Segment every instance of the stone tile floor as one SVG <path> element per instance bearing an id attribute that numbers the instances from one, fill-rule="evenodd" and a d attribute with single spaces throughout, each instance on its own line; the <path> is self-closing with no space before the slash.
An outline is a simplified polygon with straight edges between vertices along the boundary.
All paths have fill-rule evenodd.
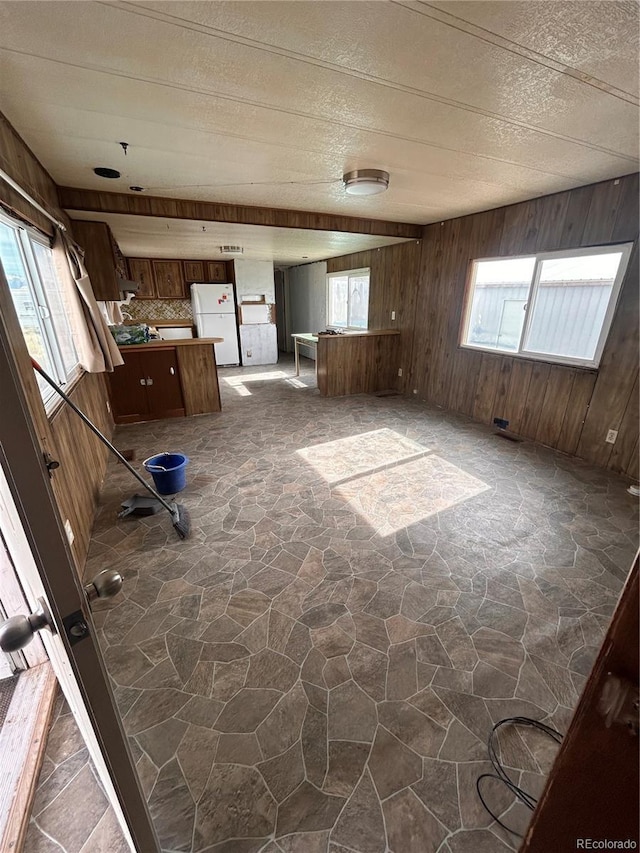
<path id="1" fill-rule="evenodd" d="M 129 848 L 123 837 L 117 820 L 94 770 L 82 737 L 66 702 L 60 693 L 56 702 L 48 734 L 44 760 L 40 772 L 26 838 L 22 853 L 128 853 Z"/>
<path id="2" fill-rule="evenodd" d="M 298 380 L 288 360 L 273 368 L 220 370 L 223 413 L 118 428 L 118 447 L 136 449 L 138 459 L 169 448 L 189 455 L 188 485 L 179 498 L 191 510 L 193 536 L 179 542 L 165 513 L 144 519 L 114 520 L 121 499 L 136 490 L 131 476 L 115 463 L 110 466 L 85 574 L 117 565 L 126 575 L 124 592 L 94 612 L 104 655 L 164 851 L 203 853 L 497 853 L 517 848 L 518 839 L 501 829 L 479 805 L 474 782 L 487 768 L 486 738 L 494 721 L 513 714 L 532 716 L 565 731 L 637 547 L 637 504 L 622 478 L 533 444 L 506 442 L 486 427 L 399 396 L 321 399 L 308 361 Z M 539 793 L 554 755 L 553 743 L 539 733 L 507 731 L 501 739 L 501 759 L 528 790 Z M 530 815 L 506 791 L 489 781 L 484 793 L 496 812 L 522 832 Z"/>

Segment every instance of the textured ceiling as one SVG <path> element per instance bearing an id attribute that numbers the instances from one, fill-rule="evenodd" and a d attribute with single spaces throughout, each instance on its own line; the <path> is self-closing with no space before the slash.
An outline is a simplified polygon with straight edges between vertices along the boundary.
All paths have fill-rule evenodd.
<path id="1" fill-rule="evenodd" d="M 283 267 L 307 263 L 406 241 L 401 239 L 342 232 L 333 232 L 198 221 L 128 215 L 70 211 L 71 218 L 108 222 L 122 252 L 128 257 L 199 259 L 212 259 L 223 258 L 219 250 L 221 245 L 240 245 L 244 248 L 243 258 L 254 260 L 273 260 L 275 264 Z"/>
<path id="2" fill-rule="evenodd" d="M 0 107 L 60 185 L 127 191 L 130 184 L 139 184 L 158 195 L 322 211 L 424 224 L 635 171 L 638 167 L 638 4 L 631 2 L 317 2 L 291 2 L 159 2 L 129 3 L 45 2 L 0 3 Z M 389 192 L 369 199 L 346 197 L 339 180 L 344 170 L 368 167 L 387 169 L 392 174 Z M 96 164 L 118 168 L 124 175 L 118 182 L 99 179 L 91 171 Z M 131 144 L 127 157 L 118 145 L 120 139 Z"/>

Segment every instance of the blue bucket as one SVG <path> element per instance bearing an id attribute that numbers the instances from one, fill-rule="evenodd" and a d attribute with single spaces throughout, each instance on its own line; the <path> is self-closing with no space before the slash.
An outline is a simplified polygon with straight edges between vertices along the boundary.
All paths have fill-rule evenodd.
<path id="1" fill-rule="evenodd" d="M 185 454 L 164 452 L 146 459 L 143 463 L 144 468 L 152 475 L 157 492 L 163 495 L 175 494 L 185 488 L 186 482 L 186 467 L 189 461 Z"/>

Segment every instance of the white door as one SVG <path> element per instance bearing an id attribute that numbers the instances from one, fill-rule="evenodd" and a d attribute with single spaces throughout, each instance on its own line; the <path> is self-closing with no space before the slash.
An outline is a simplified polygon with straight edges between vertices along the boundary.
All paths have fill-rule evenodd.
<path id="1" fill-rule="evenodd" d="M 31 399 L 39 399 L 28 356 L 5 283 L 0 289 L 0 397 L 2 404 L 0 423 L 0 526 L 30 609 L 35 612 L 41 598 L 52 615 L 53 633 L 43 629 L 39 633 L 99 775 L 132 850 L 141 853 L 157 853 L 159 846 L 104 667 L 86 597 L 77 576 L 51 488 L 39 440 L 30 415 L 24 388 L 29 386 Z"/>

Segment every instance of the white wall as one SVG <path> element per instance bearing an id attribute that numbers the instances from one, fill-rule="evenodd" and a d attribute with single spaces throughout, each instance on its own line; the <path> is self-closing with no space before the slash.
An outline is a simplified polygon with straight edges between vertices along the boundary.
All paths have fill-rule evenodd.
<path id="1" fill-rule="evenodd" d="M 326 282 L 327 266 L 326 261 L 288 268 L 288 311 L 291 333 L 316 332 L 326 329 L 327 320 L 326 313 Z M 303 348 L 301 353 L 315 359 L 315 350 Z M 292 344 L 289 340 L 287 349 L 292 350 Z"/>
<path id="2" fill-rule="evenodd" d="M 273 261 L 255 261 L 239 259 L 234 261 L 237 297 L 239 304 L 245 295 L 264 294 L 267 303 L 271 304 L 275 303 L 275 293 L 274 270 Z"/>

